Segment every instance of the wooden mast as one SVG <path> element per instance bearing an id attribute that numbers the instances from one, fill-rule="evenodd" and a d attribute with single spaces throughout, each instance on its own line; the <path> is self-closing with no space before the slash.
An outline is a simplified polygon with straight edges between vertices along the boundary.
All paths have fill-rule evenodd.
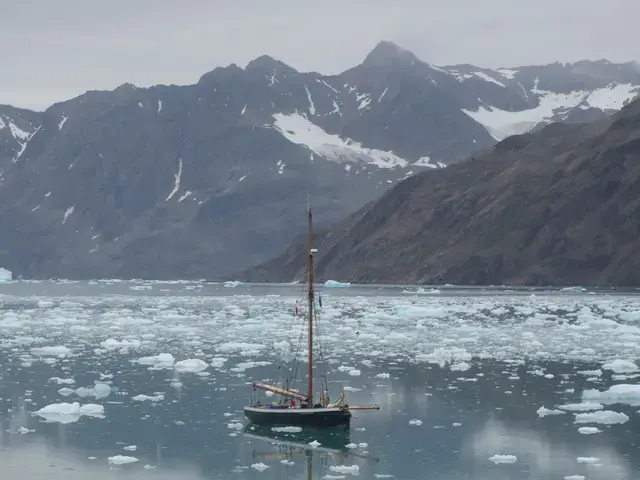
<path id="1" fill-rule="evenodd" d="M 308 390 L 307 395 L 310 406 L 313 406 L 313 336 L 313 315 L 314 295 L 313 284 L 314 280 L 313 261 L 312 238 L 312 216 L 310 202 L 308 205 L 308 316 L 309 314 L 308 323 Z"/>

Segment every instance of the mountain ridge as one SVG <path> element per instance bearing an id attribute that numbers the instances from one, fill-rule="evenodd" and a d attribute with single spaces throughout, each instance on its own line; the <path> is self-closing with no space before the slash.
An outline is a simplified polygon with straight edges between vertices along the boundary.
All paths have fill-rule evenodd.
<path id="1" fill-rule="evenodd" d="M 318 250 L 316 272 L 318 280 L 333 279 L 363 283 L 412 283 L 435 284 L 594 285 L 636 286 L 640 284 L 640 256 L 634 254 L 640 246 L 635 219 L 640 207 L 637 194 L 640 177 L 640 164 L 636 161 L 640 152 L 640 100 L 636 100 L 611 118 L 583 124 L 552 124 L 538 131 L 507 138 L 488 152 L 430 175 L 418 174 L 402 182 L 331 229 L 320 232 L 316 244 Z M 301 276 L 304 265 L 303 237 L 294 239 L 284 254 L 235 276 L 248 281 L 290 281 Z"/>
<path id="2" fill-rule="evenodd" d="M 40 112 L 0 108 L 0 264 L 25 278 L 220 278 L 273 257 L 305 224 L 297 209 L 312 193 L 319 228 L 330 226 L 377 198 L 395 184 L 422 171 L 436 171 L 490 147 L 507 134 L 532 130 L 552 121 L 579 122 L 608 117 L 638 93 L 640 77 L 630 68 L 601 63 L 570 67 L 519 68 L 500 72 L 473 66 L 433 67 L 394 45 L 382 44 L 372 51 L 368 60 L 336 76 L 299 71 L 265 54 L 243 68 L 233 65 L 213 69 L 190 86 L 160 85 L 142 89 L 126 83 L 111 91 L 90 91 Z"/>

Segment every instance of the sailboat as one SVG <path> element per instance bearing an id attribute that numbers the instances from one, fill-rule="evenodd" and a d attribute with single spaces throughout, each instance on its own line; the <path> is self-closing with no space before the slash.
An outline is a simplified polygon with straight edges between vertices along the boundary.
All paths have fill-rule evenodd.
<path id="1" fill-rule="evenodd" d="M 314 283 L 314 255 L 318 251 L 313 246 L 313 227 L 311 207 L 309 203 L 308 210 L 307 301 L 307 348 L 308 352 L 307 365 L 307 389 L 306 393 L 289 388 L 288 384 L 283 386 L 263 383 L 253 383 L 253 391 L 261 390 L 281 396 L 282 400 L 277 403 L 263 404 L 255 400 L 244 408 L 245 415 L 252 423 L 267 425 L 280 425 L 326 427 L 349 426 L 353 411 L 360 410 L 379 410 L 380 406 L 348 406 L 343 391 L 335 402 L 330 402 L 327 390 L 322 392 L 317 401 L 314 397 L 313 385 L 314 377 L 313 361 L 314 357 L 314 321 L 316 317 Z"/>

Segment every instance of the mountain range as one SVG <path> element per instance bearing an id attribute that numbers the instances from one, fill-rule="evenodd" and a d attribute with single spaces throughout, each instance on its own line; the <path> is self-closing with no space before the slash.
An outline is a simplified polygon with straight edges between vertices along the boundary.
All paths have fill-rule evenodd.
<path id="1" fill-rule="evenodd" d="M 471 65 L 433 66 L 391 42 L 380 42 L 360 64 L 336 76 L 299 71 L 265 54 L 241 68 L 234 64 L 205 73 L 195 85 L 139 88 L 127 83 L 111 91 L 93 91 L 38 112 L 0 105 L 0 265 L 26 278 L 221 278 L 275 256 L 304 227 L 307 198 L 311 196 L 319 228 L 328 228 L 383 195 L 394 185 L 425 181 L 420 172 L 443 179 L 442 172 L 476 152 L 485 151 L 507 136 L 537 130 L 550 122 L 578 123 L 605 119 L 639 94 L 640 67 L 637 63 L 614 64 L 604 60 L 489 70 Z"/>
<path id="2" fill-rule="evenodd" d="M 640 132 L 640 100 L 636 100 L 611 118 L 581 124 L 553 123 L 537 131 L 507 138 L 488 151 L 440 171 L 429 174 L 417 174 L 393 187 L 381 197 L 332 228 L 318 233 L 316 238 L 318 279 L 336 279 L 365 283 L 524 285 L 599 285 L 632 286 L 640 285 Z M 295 239 L 284 254 L 244 273 L 240 276 L 249 280 L 288 281 L 302 276 L 306 255 L 305 238 Z"/>

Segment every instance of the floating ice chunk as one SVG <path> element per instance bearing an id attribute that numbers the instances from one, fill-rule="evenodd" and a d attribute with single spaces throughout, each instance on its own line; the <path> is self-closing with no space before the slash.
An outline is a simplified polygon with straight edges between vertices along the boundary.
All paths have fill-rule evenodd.
<path id="1" fill-rule="evenodd" d="M 409 421 L 409 425 L 414 425 L 418 426 L 422 425 L 422 421 L 418 419 L 413 419 Z"/>
<path id="2" fill-rule="evenodd" d="M 316 440 L 311 441 L 313 442 L 309 442 L 309 444 L 312 448 L 316 448 L 322 444 Z"/>
<path id="3" fill-rule="evenodd" d="M 174 356 L 169 353 L 161 353 L 157 355 L 138 358 L 135 362 L 141 365 L 149 365 L 156 369 L 167 368 L 171 368 L 174 366 L 175 360 Z"/>
<path id="4" fill-rule="evenodd" d="M 60 403 L 48 405 L 32 413 L 32 415 L 42 417 L 48 422 L 64 423 L 64 424 L 77 422 L 82 416 L 86 416 L 98 418 L 104 418 L 104 406 L 93 404 L 86 404 L 81 406 L 78 402 L 72 403 Z"/>
<path id="5" fill-rule="evenodd" d="M 163 400 L 165 395 L 161 394 L 153 396 L 152 396 L 141 394 L 135 396 L 131 398 L 131 400 L 136 401 L 150 401 L 154 402 Z"/>
<path id="6" fill-rule="evenodd" d="M 49 379 L 49 382 L 55 382 L 59 385 L 63 384 L 66 385 L 70 385 L 75 383 L 75 380 L 73 379 L 65 379 L 58 377 L 53 377 Z"/>
<path id="7" fill-rule="evenodd" d="M 193 373 L 200 372 L 207 369 L 209 366 L 207 363 L 200 359 L 187 359 L 175 363 L 174 368 L 177 371 L 181 373 Z"/>
<path id="8" fill-rule="evenodd" d="M 157 467 L 152 465 L 146 464 L 143 468 L 147 470 L 151 469 L 155 469 Z"/>
<path id="9" fill-rule="evenodd" d="M 559 409 L 570 411 L 583 411 L 602 410 L 604 407 L 604 405 L 597 403 L 587 402 L 583 402 L 585 403 L 581 403 L 567 404 L 558 406 Z"/>
<path id="10" fill-rule="evenodd" d="M 298 433 L 302 431 L 302 427 L 292 426 L 284 426 L 282 427 L 273 427 L 270 429 L 274 432 L 291 433 Z"/>
<path id="11" fill-rule="evenodd" d="M 359 446 L 355 443 L 350 443 L 344 446 L 349 449 L 354 449 L 358 447 Z"/>
<path id="12" fill-rule="evenodd" d="M 324 284 L 325 287 L 333 288 L 337 288 L 350 287 L 352 283 L 337 282 L 339 281 L 331 280 L 327 280 Z"/>
<path id="13" fill-rule="evenodd" d="M 7 282 L 12 281 L 12 272 L 6 269 L 2 268 L 0 268 L 0 282 Z"/>
<path id="14" fill-rule="evenodd" d="M 224 287 L 232 288 L 245 285 L 244 284 L 244 283 L 240 281 L 227 281 L 224 283 Z"/>
<path id="15" fill-rule="evenodd" d="M 128 464 L 138 462 L 139 460 L 138 458 L 130 456 L 117 455 L 115 456 L 108 457 L 108 462 L 109 464 L 118 465 Z"/>
<path id="16" fill-rule="evenodd" d="M 22 427 L 17 428 L 17 433 L 22 435 L 35 432 L 35 430 L 34 429 L 30 429 L 20 426 Z"/>
<path id="17" fill-rule="evenodd" d="M 217 369 L 221 369 L 228 360 L 228 358 L 222 357 L 213 357 L 211 360 L 210 366 L 213 368 Z"/>
<path id="18" fill-rule="evenodd" d="M 583 399 L 590 401 L 599 402 L 606 405 L 617 404 L 615 403 L 626 404 L 632 406 L 640 406 L 640 384 L 619 384 L 611 387 L 607 391 L 589 390 L 585 390 L 583 393 Z"/>
<path id="19" fill-rule="evenodd" d="M 616 359 L 616 360 L 603 364 L 602 367 L 603 370 L 610 370 L 616 373 L 634 373 L 640 370 L 636 364 L 632 361 L 628 360 Z"/>
<path id="20" fill-rule="evenodd" d="M 112 338 L 108 338 L 108 339 L 100 343 L 101 348 L 108 350 L 116 350 L 121 349 L 125 350 L 130 349 L 135 349 L 139 348 L 141 344 L 139 340 L 117 340 Z"/>
<path id="21" fill-rule="evenodd" d="M 343 474 L 358 475 L 359 475 L 359 466 L 357 465 L 345 466 L 347 465 L 339 465 L 337 466 L 330 466 L 329 469 L 330 471 Z"/>
<path id="22" fill-rule="evenodd" d="M 595 427 L 580 427 L 578 430 L 579 433 L 585 435 L 590 435 L 594 434 L 601 433 L 601 430 Z"/>
<path id="23" fill-rule="evenodd" d="M 250 361 L 248 362 L 242 362 L 235 365 L 235 367 L 231 368 L 230 371 L 237 372 L 243 372 L 247 369 L 256 367 L 261 366 L 266 366 L 271 364 L 271 362 L 263 361 Z"/>
<path id="24" fill-rule="evenodd" d="M 443 367 L 448 363 L 451 363 L 456 360 L 471 360 L 471 355 L 463 348 L 445 348 L 439 347 L 429 354 L 419 354 L 414 358 L 418 361 L 425 361 L 431 363 L 437 364 Z"/>
<path id="25" fill-rule="evenodd" d="M 376 379 L 377 378 L 387 379 L 390 378 L 390 374 L 388 373 L 380 373 L 376 375 Z"/>
<path id="26" fill-rule="evenodd" d="M 512 464 L 516 462 L 517 461 L 517 457 L 513 455 L 507 455 L 497 454 L 487 459 L 490 461 L 496 464 Z"/>
<path id="27" fill-rule="evenodd" d="M 64 387 L 60 389 L 59 388 L 58 393 L 63 396 L 67 396 L 71 395 L 75 393 L 75 390 L 67 387 Z"/>
<path id="28" fill-rule="evenodd" d="M 227 342 L 217 346 L 217 350 L 221 352 L 251 351 L 259 351 L 265 349 L 266 345 L 262 344 L 258 344 L 238 342 Z"/>
<path id="29" fill-rule="evenodd" d="M 76 395 L 83 397 L 87 397 L 91 396 L 97 399 L 108 397 L 111 393 L 111 386 L 105 383 L 96 382 L 94 386 L 90 388 L 84 387 L 77 388 L 75 391 Z"/>
<path id="30" fill-rule="evenodd" d="M 565 475 L 564 480 L 586 480 L 586 477 L 581 475 L 571 475 L 570 476 L 566 476 Z"/>
<path id="31" fill-rule="evenodd" d="M 578 463 L 593 464 L 597 463 L 601 460 L 599 458 L 595 457 L 578 457 L 577 460 Z"/>
<path id="32" fill-rule="evenodd" d="M 290 466 L 294 465 L 294 462 L 286 459 L 281 460 L 281 462 L 283 465 Z"/>
<path id="33" fill-rule="evenodd" d="M 626 414 L 612 411 L 603 410 L 603 411 L 588 413 L 575 414 L 575 418 L 574 422 L 578 424 L 593 423 L 604 424 L 608 425 L 625 423 L 630 419 Z"/>
<path id="34" fill-rule="evenodd" d="M 68 348 L 63 346 L 47 346 L 43 347 L 35 347 L 31 349 L 31 354 L 37 356 L 65 356 L 69 355 L 72 351 Z"/>
<path id="35" fill-rule="evenodd" d="M 568 412 L 561 410 L 554 409 L 552 410 L 548 409 L 544 407 L 540 407 L 537 411 L 538 416 L 541 417 L 556 415 L 566 414 Z"/>
<path id="36" fill-rule="evenodd" d="M 461 372 L 469 370 L 471 367 L 470 363 L 465 362 L 461 362 L 459 363 L 453 364 L 450 366 L 450 370 L 453 371 L 461 371 Z"/>
<path id="37" fill-rule="evenodd" d="M 251 468 L 257 471 L 261 471 L 260 472 L 264 471 L 269 468 L 269 466 L 265 464 L 260 462 L 261 463 L 256 463 L 251 465 Z"/>
<path id="38" fill-rule="evenodd" d="M 231 422 L 233 423 L 228 423 L 227 426 L 230 429 L 240 430 L 243 429 L 244 425 L 242 423 L 238 422 Z"/>
<path id="39" fill-rule="evenodd" d="M 135 445 L 130 445 L 122 448 L 124 449 L 122 450 L 131 451 L 135 451 L 137 450 L 137 446 Z"/>

